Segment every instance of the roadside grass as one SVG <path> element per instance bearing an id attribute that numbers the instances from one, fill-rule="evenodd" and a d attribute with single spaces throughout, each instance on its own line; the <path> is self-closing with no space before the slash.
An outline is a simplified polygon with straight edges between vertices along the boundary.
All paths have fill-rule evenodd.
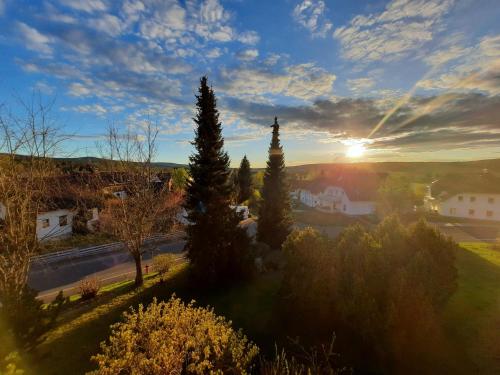
<path id="1" fill-rule="evenodd" d="M 494 245 L 485 243 L 462 243 L 457 255 L 457 266 L 459 275 L 457 292 L 451 297 L 444 313 L 445 330 L 453 344 L 459 360 L 467 369 L 467 373 L 482 373 L 487 374 L 500 373 L 500 250 L 496 249 Z"/>
<path id="2" fill-rule="evenodd" d="M 110 243 L 116 242 L 116 238 L 109 234 L 101 232 L 95 232 L 82 235 L 84 234 L 74 234 L 70 237 L 61 239 L 57 239 L 46 241 L 41 244 L 41 253 L 43 254 L 76 248 L 81 248 L 100 245 Z"/>
<path id="3" fill-rule="evenodd" d="M 109 326 L 120 320 L 122 313 L 132 306 L 136 306 L 144 300 L 149 300 L 156 294 L 171 294 L 179 287 L 183 287 L 186 283 L 186 263 L 175 267 L 169 274 L 166 282 L 160 285 L 156 276 L 147 277 L 143 287 L 135 289 L 132 281 L 118 283 L 107 287 L 107 291 L 103 289 L 95 299 L 84 302 L 73 302 L 74 307 L 65 309 L 59 318 L 55 328 L 49 331 L 44 341 L 29 358 L 29 364 L 30 372 L 34 374 L 82 374 L 94 368 L 89 358 L 98 352 L 100 342 L 106 339 L 110 333 Z"/>
<path id="4" fill-rule="evenodd" d="M 29 358 L 29 374 L 82 374 L 95 368 L 89 358 L 99 351 L 99 343 L 106 339 L 110 333 L 109 326 L 120 320 L 123 312 L 142 303 L 146 305 L 156 297 L 160 300 L 169 299 L 173 293 L 187 302 L 194 298 L 200 306 L 210 305 L 215 311 L 233 322 L 234 328 L 241 328 L 248 337 L 262 348 L 263 352 L 271 348 L 263 347 L 268 343 L 275 345 L 271 337 L 274 337 L 272 319 L 282 275 L 276 272 L 260 276 L 248 283 L 243 283 L 218 292 L 202 292 L 188 286 L 188 264 L 175 266 L 161 285 L 156 274 L 149 275 L 146 279 L 143 287 L 136 290 L 133 286 L 133 281 L 129 281 L 112 284 L 102 289 L 94 300 L 86 301 L 79 301 L 79 296 L 75 296 L 59 317 L 57 324 L 47 335 L 45 340 Z"/>

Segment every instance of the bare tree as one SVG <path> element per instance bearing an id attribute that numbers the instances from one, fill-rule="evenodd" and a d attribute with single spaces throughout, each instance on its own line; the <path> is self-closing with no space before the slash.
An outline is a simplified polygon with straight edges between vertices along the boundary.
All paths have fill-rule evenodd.
<path id="1" fill-rule="evenodd" d="M 4 105 L 0 107 L 0 296 L 3 312 L 13 319 L 12 325 L 19 323 L 20 327 L 11 327 L 16 331 L 25 331 L 20 335 L 29 336 L 36 335 L 27 322 L 23 322 L 19 318 L 22 314 L 23 303 L 30 299 L 33 293 L 27 286 L 28 275 L 30 266 L 30 258 L 39 251 L 39 242 L 37 238 L 37 216 L 46 203 L 47 192 L 51 187 L 48 182 L 54 175 L 55 169 L 51 158 L 62 140 L 50 116 L 53 102 L 44 103 L 40 96 L 33 96 L 29 102 L 19 100 L 20 108 L 15 114 Z"/>
<path id="2" fill-rule="evenodd" d="M 115 185 L 107 186 L 108 190 L 117 189 L 121 190 L 126 194 L 106 200 L 105 208 L 101 214 L 101 224 L 103 229 L 109 231 L 121 240 L 134 259 L 136 266 L 135 286 L 143 285 L 142 255 L 148 249 L 147 242 L 148 238 L 155 234 L 168 232 L 173 226 L 173 220 L 180 204 L 180 194 L 169 191 L 168 184 L 164 184 L 158 177 L 158 170 L 154 168 L 153 161 L 156 151 L 156 145 L 158 130 L 149 121 L 139 134 L 132 133 L 129 127 L 122 135 L 113 124 L 108 129 L 107 145 L 101 149 L 106 151 L 109 158 L 108 169 L 112 174 Z"/>

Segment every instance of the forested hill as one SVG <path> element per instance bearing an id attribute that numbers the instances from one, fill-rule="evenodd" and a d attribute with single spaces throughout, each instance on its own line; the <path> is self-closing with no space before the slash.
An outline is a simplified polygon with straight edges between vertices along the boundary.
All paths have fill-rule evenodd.
<path id="1" fill-rule="evenodd" d="M 387 174 L 398 173 L 410 176 L 415 181 L 429 182 L 433 180 L 444 176 L 462 174 L 465 179 L 468 174 L 470 176 L 484 173 L 486 169 L 490 174 L 500 175 L 500 159 L 483 160 L 460 162 L 378 162 L 344 163 L 312 164 L 287 167 L 289 173 L 312 177 L 323 174 L 328 174 L 329 172 L 341 169 L 350 170 L 361 170 Z"/>

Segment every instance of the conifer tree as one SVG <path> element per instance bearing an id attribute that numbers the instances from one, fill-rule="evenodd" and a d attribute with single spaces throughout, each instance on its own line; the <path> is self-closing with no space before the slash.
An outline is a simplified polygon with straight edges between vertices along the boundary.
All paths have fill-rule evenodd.
<path id="1" fill-rule="evenodd" d="M 240 216 L 230 206 L 232 187 L 230 180 L 229 158 L 223 147 L 222 127 L 219 121 L 219 115 L 213 90 L 207 84 L 207 77 L 202 77 L 200 81 L 199 94 L 197 98 L 197 113 L 194 119 L 196 126 L 194 144 L 196 151 L 190 158 L 189 170 L 192 178 L 188 183 L 185 207 L 188 213 L 188 219 L 191 223 L 187 229 L 188 239 L 186 244 L 194 276 L 201 285 L 213 285 L 232 278 L 239 277 L 244 274 L 243 269 L 247 263 L 247 252 L 249 240 L 244 229 L 239 227 Z"/>
<path id="2" fill-rule="evenodd" d="M 237 177 L 238 183 L 238 204 L 248 200 L 252 194 L 252 180 L 250 164 L 245 154 L 241 162 Z"/>
<path id="3" fill-rule="evenodd" d="M 262 199 L 259 212 L 257 235 L 258 240 L 267 244 L 272 248 L 280 248 L 282 244 L 290 232 L 291 228 L 290 206 L 289 189 L 286 177 L 284 155 L 279 139 L 279 125 L 275 116 L 275 121 L 273 125 L 272 139 L 269 151 L 269 157 L 266 168 L 261 195 Z"/>

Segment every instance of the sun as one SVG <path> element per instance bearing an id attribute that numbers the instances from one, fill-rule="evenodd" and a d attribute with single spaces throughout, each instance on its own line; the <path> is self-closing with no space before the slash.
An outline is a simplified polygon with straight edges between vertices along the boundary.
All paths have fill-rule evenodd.
<path id="1" fill-rule="evenodd" d="M 363 144 L 357 143 L 359 144 L 354 144 L 348 147 L 346 152 L 346 156 L 350 158 L 358 158 L 364 155 L 364 154 L 366 150 L 365 146 Z"/>

